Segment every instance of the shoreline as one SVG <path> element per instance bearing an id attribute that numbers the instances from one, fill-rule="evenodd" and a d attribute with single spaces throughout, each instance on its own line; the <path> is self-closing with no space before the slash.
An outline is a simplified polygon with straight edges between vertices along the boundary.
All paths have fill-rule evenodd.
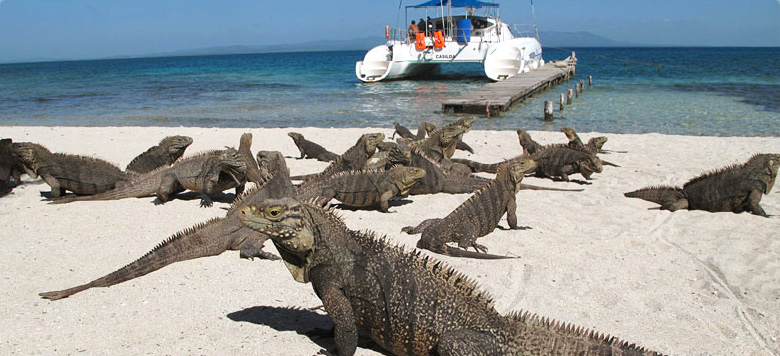
<path id="1" fill-rule="evenodd" d="M 600 156 L 622 167 L 607 167 L 587 186 L 528 177 L 524 183 L 561 188 L 584 188 L 583 192 L 522 191 L 517 195 L 519 224 L 533 229 L 521 231 L 496 230 L 478 241 L 494 253 L 520 257 L 501 261 L 481 261 L 453 258 L 424 251 L 473 279 L 495 299 L 496 308 L 501 314 L 522 310 L 610 335 L 663 353 L 679 355 L 753 355 L 780 354 L 780 238 L 780 218 L 741 214 L 651 210 L 656 204 L 623 197 L 622 193 L 651 185 L 678 185 L 704 172 L 747 160 L 754 153 L 780 151 L 780 137 L 724 137 L 647 134 L 605 134 L 578 132 L 583 141 L 600 134 L 610 138 L 604 148 L 621 152 Z M 216 200 L 213 208 L 199 208 L 197 200 L 176 199 L 156 207 L 150 198 L 48 205 L 40 196 L 49 186 L 25 177 L 25 184 L 0 200 L 0 223 L 4 227 L 0 309 L 7 328 L 0 350 L 3 354 L 140 353 L 171 354 L 314 354 L 323 348 L 333 351 L 332 339 L 306 336 L 307 331 L 332 325 L 323 311 L 306 310 L 321 304 L 310 286 L 295 282 L 280 261 L 239 260 L 237 252 L 176 263 L 147 275 L 107 288 L 94 288 L 59 301 L 42 300 L 37 293 L 71 287 L 105 275 L 138 258 L 172 234 L 210 218 L 224 216 L 228 201 Z M 393 128 L 318 128 L 74 127 L 0 126 L 3 137 L 43 144 L 53 151 L 105 158 L 123 168 L 131 159 L 167 135 L 184 134 L 194 138 L 185 155 L 226 146 L 237 147 L 241 133 L 253 132 L 253 150 L 281 150 L 293 175 L 320 172 L 328 163 L 292 158 L 300 155 L 286 132 L 295 131 L 337 153 L 345 151 L 364 132 L 383 132 L 389 140 Z M 403 205 L 391 205 L 390 212 L 338 210 L 350 228 L 374 230 L 411 250 L 420 236 L 402 234 L 399 228 L 449 213 L 470 195 L 437 194 L 407 197 Z M 475 149 L 475 155 L 458 151 L 455 156 L 492 164 L 522 153 L 514 131 L 487 131 L 474 129 L 463 140 Z M 760 202 L 769 215 L 780 215 L 780 193 L 775 189 Z M 531 137 L 543 144 L 567 141 L 561 132 L 530 131 Z M 377 355 L 368 342 L 360 342 L 357 355 Z M 269 241 L 264 250 L 277 253 Z"/>

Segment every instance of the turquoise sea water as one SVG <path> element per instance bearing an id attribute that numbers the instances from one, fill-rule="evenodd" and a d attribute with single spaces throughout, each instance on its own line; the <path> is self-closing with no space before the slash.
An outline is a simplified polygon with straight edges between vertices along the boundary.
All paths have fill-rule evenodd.
<path id="1" fill-rule="evenodd" d="M 354 63 L 363 57 L 364 51 L 346 51 L 79 61 L 0 65 L 0 125 L 269 127 L 390 127 L 394 120 L 415 128 L 420 121 L 445 122 L 456 118 L 441 112 L 441 100 L 489 83 L 479 65 L 446 66 L 440 74 L 412 80 L 363 84 L 354 75 Z M 505 129 L 556 130 L 565 125 L 584 131 L 730 136 L 780 136 L 780 48 L 577 48 L 577 81 L 593 76 L 594 84 L 579 98 L 551 123 L 542 121 L 543 103 L 546 99 L 558 102 L 560 94 L 574 86 L 574 81 L 557 86 L 516 105 L 500 117 L 476 121 L 475 129 Z M 571 50 L 545 48 L 545 60 L 564 59 Z"/>

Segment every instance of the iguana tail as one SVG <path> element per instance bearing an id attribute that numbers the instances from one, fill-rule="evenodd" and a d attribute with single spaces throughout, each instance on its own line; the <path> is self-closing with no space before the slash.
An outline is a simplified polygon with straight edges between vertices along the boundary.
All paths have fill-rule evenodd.
<path id="1" fill-rule="evenodd" d="M 533 185 L 521 183 L 520 186 L 520 190 L 529 190 L 550 191 L 575 192 L 579 192 L 585 190 L 583 189 L 570 189 L 556 188 L 544 187 Z"/>
<path id="2" fill-rule="evenodd" d="M 669 186 L 653 186 L 647 187 L 635 191 L 624 193 L 624 197 L 637 198 L 663 205 L 671 204 L 681 199 L 685 198 L 682 188 Z"/>
<path id="3" fill-rule="evenodd" d="M 439 245 L 430 245 L 422 239 L 417 242 L 417 248 L 426 249 L 436 253 L 454 257 L 460 257 L 476 259 L 503 259 L 516 258 L 509 256 L 503 256 L 479 252 L 465 250 L 459 248 L 455 248 L 443 243 Z"/>
<path id="4" fill-rule="evenodd" d="M 116 200 L 130 198 L 137 198 L 154 195 L 157 191 L 161 180 L 157 172 L 162 170 L 169 169 L 169 167 L 161 167 L 154 171 L 137 176 L 130 181 L 122 182 L 117 182 L 115 188 L 104 192 L 92 195 L 82 195 L 68 196 L 50 201 L 49 204 L 60 204 L 80 201 Z"/>
<path id="5" fill-rule="evenodd" d="M 181 261 L 202 257 L 219 255 L 229 249 L 235 249 L 233 236 L 227 237 L 221 230 L 223 218 L 216 218 L 203 223 L 199 224 L 176 234 L 166 240 L 137 260 L 109 274 L 85 284 L 64 290 L 41 293 L 39 295 L 46 299 L 54 300 L 61 299 L 93 287 L 107 287 L 139 277 L 162 268 L 170 264 Z"/>

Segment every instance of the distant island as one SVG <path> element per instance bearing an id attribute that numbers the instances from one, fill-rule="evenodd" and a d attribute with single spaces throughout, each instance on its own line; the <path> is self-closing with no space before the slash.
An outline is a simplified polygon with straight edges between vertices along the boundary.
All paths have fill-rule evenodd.
<path id="1" fill-rule="evenodd" d="M 268 45 L 243 45 L 212 47 L 151 54 L 146 56 L 150 57 L 189 56 L 264 53 L 336 51 L 360 50 L 364 51 L 384 43 L 386 39 L 380 36 L 367 37 L 345 40 L 315 41 L 296 43 Z M 616 41 L 584 31 L 576 32 L 540 31 L 539 37 L 543 46 L 568 48 L 575 47 L 640 47 L 644 45 Z"/>
<path id="2" fill-rule="evenodd" d="M 100 58 L 37 58 L 19 59 L 12 61 L 17 63 L 24 62 L 39 62 L 102 59 L 119 59 L 161 57 L 192 56 L 221 55 L 265 53 L 305 52 L 334 51 L 366 51 L 374 47 L 385 43 L 386 39 L 382 35 L 359 38 L 340 40 L 314 41 L 267 45 L 237 45 L 210 47 L 153 53 L 126 55 L 119 55 Z M 616 41 L 584 31 L 576 32 L 540 31 L 540 41 L 543 47 L 552 48 L 601 47 L 646 47 L 647 45 L 628 43 Z M 0 63 L 7 62 L 0 59 Z"/>

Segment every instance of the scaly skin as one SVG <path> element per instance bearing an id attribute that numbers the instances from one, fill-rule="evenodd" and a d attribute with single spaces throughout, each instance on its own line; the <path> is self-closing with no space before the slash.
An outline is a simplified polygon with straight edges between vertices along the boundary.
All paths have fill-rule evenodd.
<path id="1" fill-rule="evenodd" d="M 432 133 L 428 138 L 418 141 L 412 143 L 412 147 L 420 150 L 436 162 L 441 162 L 444 158 L 448 159 L 452 158 L 458 142 L 462 140 L 463 135 L 470 130 L 472 124 L 476 118 L 461 118 L 455 122 L 451 123 Z"/>
<path id="2" fill-rule="evenodd" d="M 213 204 L 209 195 L 232 188 L 236 188 L 236 196 L 241 193 L 245 181 L 246 166 L 239 153 L 233 149 L 227 149 L 218 151 L 209 151 L 179 160 L 170 167 L 163 167 L 149 173 L 133 176 L 130 181 L 115 189 L 91 196 L 67 197 L 51 202 L 57 204 L 78 201 L 109 200 L 144 197 L 156 194 L 155 204 L 161 204 L 167 202 L 170 196 L 186 189 L 201 193 L 201 206 L 208 207 Z"/>
<path id="3" fill-rule="evenodd" d="M 594 155 L 584 151 L 576 150 L 565 147 L 552 147 L 541 150 L 527 157 L 537 162 L 536 176 L 541 177 L 559 178 L 564 181 L 570 181 L 568 176 L 577 173 L 589 180 L 592 174 L 602 172 L 602 165 L 601 160 Z M 586 182 L 577 182 L 583 184 Z"/>
<path id="4" fill-rule="evenodd" d="M 409 139 L 414 140 L 418 139 L 409 129 L 403 126 L 398 122 L 393 123 L 395 130 L 392 136 L 391 134 L 391 139 L 393 139 L 394 138 L 397 133 L 400 137 Z"/>
<path id="5" fill-rule="evenodd" d="M 302 134 L 294 132 L 289 132 L 288 134 L 293 140 L 302 155 L 298 159 L 309 158 L 313 158 L 322 161 L 334 161 L 338 159 L 339 155 L 329 151 L 322 146 L 306 139 Z"/>
<path id="6" fill-rule="evenodd" d="M 238 218 L 240 210 L 246 206 L 258 204 L 268 199 L 295 196 L 295 189 L 289 179 L 289 173 L 281 153 L 262 151 L 257 156 L 263 172 L 271 178 L 246 192 L 236 200 L 223 218 L 215 218 L 183 230 L 166 239 L 156 247 L 135 261 L 109 274 L 85 284 L 64 290 L 40 293 L 43 298 L 54 300 L 65 298 L 82 291 L 96 287 L 109 287 L 147 274 L 179 261 L 218 255 L 229 250 L 240 250 L 240 258 L 280 259 L 276 256 L 261 249 L 268 237 L 243 225 Z"/>
<path id="7" fill-rule="evenodd" d="M 0 197 L 4 196 L 12 191 L 13 187 L 11 183 L 12 174 L 13 156 L 11 152 L 12 150 L 12 139 L 2 139 L 0 142 Z"/>
<path id="8" fill-rule="evenodd" d="M 431 135 L 438 130 L 437 126 L 432 123 L 426 122 L 422 122 L 419 127 L 417 136 L 417 140 L 420 140 L 424 138 L 426 134 Z M 461 140 L 458 140 L 456 144 L 456 149 L 469 152 L 473 154 L 474 150 L 467 144 Z M 467 124 L 470 128 L 471 123 Z"/>
<path id="9" fill-rule="evenodd" d="M 331 176 L 314 184 L 298 189 L 298 199 L 303 200 L 317 199 L 318 204 L 323 205 L 334 198 L 347 206 L 355 208 L 367 208 L 378 206 L 380 211 L 389 212 L 389 200 L 396 196 L 406 194 L 411 186 L 418 180 L 424 177 L 426 173 L 423 169 L 412 167 L 406 167 L 398 165 L 388 170 L 342 172 Z"/>
<path id="10" fill-rule="evenodd" d="M 59 153 L 52 153 L 42 145 L 26 142 L 11 143 L 14 153 L 23 163 L 28 174 L 33 178 L 41 177 L 51 188 L 50 197 L 55 198 L 64 195 L 65 191 L 71 191 L 76 194 L 96 194 L 110 190 L 128 180 L 128 175 L 112 163 L 97 158 Z"/>
<path id="11" fill-rule="evenodd" d="M 252 154 L 251 150 L 253 135 L 250 133 L 244 133 L 241 137 L 238 151 L 246 167 L 246 180 L 260 185 L 268 177 L 259 170 L 257 162 Z"/>
<path id="12" fill-rule="evenodd" d="M 636 191 L 625 193 L 626 197 L 638 198 L 661 204 L 661 209 L 673 211 L 682 209 L 740 213 L 746 211 L 759 216 L 768 216 L 759 203 L 763 194 L 769 194 L 774 184 L 780 165 L 780 154 L 756 154 L 743 164 L 726 167 L 703 174 L 688 181 L 682 188 L 661 186 L 644 188 Z"/>
<path id="13" fill-rule="evenodd" d="M 340 156 L 337 160 L 333 162 L 321 172 L 317 174 L 290 177 L 291 179 L 300 180 L 305 180 L 303 185 L 309 184 L 321 178 L 326 177 L 339 172 L 350 171 L 355 171 L 365 169 L 369 161 L 374 154 L 378 145 L 385 139 L 384 134 L 380 133 L 369 133 L 361 136 L 356 143 Z"/>
<path id="14" fill-rule="evenodd" d="M 501 218 L 505 215 L 510 229 L 522 229 L 518 226 L 516 212 L 517 204 L 515 199 L 524 175 L 536 168 L 536 163 L 528 158 L 509 162 L 499 170 L 495 179 L 487 186 L 473 195 L 444 218 L 430 219 L 424 221 L 415 227 L 410 226 L 404 227 L 402 231 L 410 234 L 423 233 L 417 244 L 417 248 L 424 248 L 442 254 L 459 257 L 484 258 L 505 258 L 501 256 L 487 254 L 487 248 L 476 243 L 477 238 L 487 235 L 497 227 Z M 448 246 L 447 242 L 457 242 L 461 250 Z M 473 246 L 477 253 L 466 251 Z"/>
<path id="15" fill-rule="evenodd" d="M 141 174 L 150 172 L 158 168 L 170 166 L 182 156 L 187 148 L 191 145 L 193 141 L 191 137 L 185 136 L 169 136 L 162 139 L 159 144 L 150 148 L 146 151 L 133 159 L 127 166 L 125 170 L 128 173 Z"/>
<path id="16" fill-rule="evenodd" d="M 359 232 L 348 229 L 340 218 L 317 206 L 289 199 L 267 201 L 242 208 L 240 218 L 243 223 L 259 232 L 270 236 L 295 280 L 302 283 L 310 283 L 334 323 L 335 344 L 338 355 L 351 356 L 356 352 L 359 326 L 379 345 L 393 355 L 658 355 L 652 351 L 576 327 L 517 312 L 502 316 L 495 310 L 493 300 L 470 279 L 443 263 L 416 251 L 410 252 L 371 232 Z"/>

